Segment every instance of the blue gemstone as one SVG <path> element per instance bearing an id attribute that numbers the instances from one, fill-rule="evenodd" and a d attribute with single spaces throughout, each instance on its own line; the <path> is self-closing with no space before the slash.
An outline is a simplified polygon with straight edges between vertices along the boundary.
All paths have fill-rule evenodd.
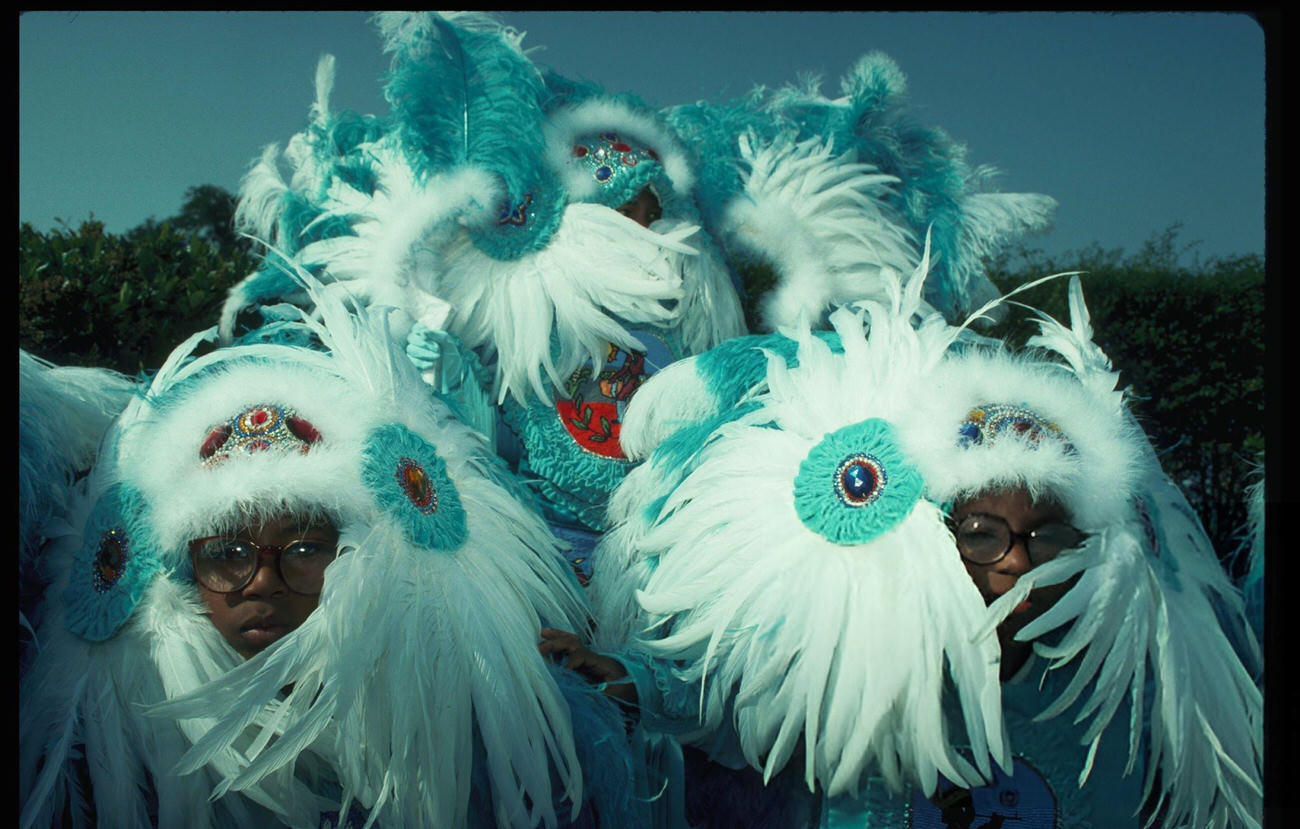
<path id="1" fill-rule="evenodd" d="M 612 168 L 605 166 L 598 167 L 595 172 L 595 178 L 600 181 L 604 181 L 610 178 L 613 172 Z"/>
<path id="2" fill-rule="evenodd" d="M 845 494 L 852 501 L 863 501 L 869 498 L 876 488 L 876 478 L 871 468 L 863 462 L 859 461 L 850 464 L 843 470 L 841 480 Z"/>
<path id="3" fill-rule="evenodd" d="M 982 441 L 980 430 L 977 424 L 968 422 L 962 424 L 959 430 L 960 441 L 961 445 L 977 444 Z"/>

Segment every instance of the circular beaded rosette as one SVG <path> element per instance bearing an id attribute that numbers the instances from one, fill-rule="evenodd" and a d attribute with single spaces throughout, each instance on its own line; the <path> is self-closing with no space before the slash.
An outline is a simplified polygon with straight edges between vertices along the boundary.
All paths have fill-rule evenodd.
<path id="1" fill-rule="evenodd" d="M 809 451 L 794 481 L 794 506 L 800 519 L 809 529 L 838 544 L 846 545 L 867 543 L 900 523 L 909 513 L 923 492 L 923 481 L 919 472 L 908 462 L 899 448 L 889 424 L 880 419 L 871 419 L 833 431 Z"/>
<path id="2" fill-rule="evenodd" d="M 69 582 L 63 594 L 66 624 L 74 634 L 91 641 L 103 641 L 112 637 L 129 618 L 161 568 L 151 543 L 147 543 L 138 520 L 132 520 L 140 500 L 135 493 L 119 485 L 107 490 L 93 508 L 84 530 L 82 545 L 75 555 Z"/>
<path id="3" fill-rule="evenodd" d="M 445 464 L 434 446 L 404 426 L 390 424 L 375 429 L 366 440 L 363 456 L 363 479 L 381 510 L 398 521 L 409 541 L 419 546 L 448 551 L 458 548 L 468 537 L 466 516 L 457 491 L 447 474 Z"/>

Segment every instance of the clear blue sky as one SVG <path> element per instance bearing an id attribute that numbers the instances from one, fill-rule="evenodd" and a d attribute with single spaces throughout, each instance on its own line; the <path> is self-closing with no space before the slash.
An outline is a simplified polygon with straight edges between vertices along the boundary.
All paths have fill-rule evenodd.
<path id="1" fill-rule="evenodd" d="M 1001 169 L 1000 190 L 1043 192 L 1060 201 L 1055 229 L 1033 242 L 1053 254 L 1098 242 L 1132 251 L 1153 233 L 1181 221 L 1183 242 L 1197 241 L 1200 256 L 1264 252 L 1264 34 L 1250 17 L 1224 14 L 966 13 L 505 12 L 504 21 L 525 32 L 524 47 L 543 47 L 533 58 L 571 76 L 598 81 L 613 91 L 632 91 L 657 104 L 730 99 L 758 84 L 781 86 L 806 71 L 821 74 L 825 93 L 837 96 L 840 75 L 861 55 L 878 49 L 894 57 L 908 77 L 912 113 L 923 123 L 942 127 L 969 148 L 971 162 Z M 47 230 L 60 217 L 75 225 L 92 214 L 114 232 L 177 213 L 187 186 L 212 183 L 232 190 L 266 143 L 283 143 L 306 124 L 318 56 L 328 51 L 338 59 L 333 106 L 383 114 L 380 77 L 388 65 L 367 14 L 350 12 L 39 12 L 20 16 L 19 218 Z"/>

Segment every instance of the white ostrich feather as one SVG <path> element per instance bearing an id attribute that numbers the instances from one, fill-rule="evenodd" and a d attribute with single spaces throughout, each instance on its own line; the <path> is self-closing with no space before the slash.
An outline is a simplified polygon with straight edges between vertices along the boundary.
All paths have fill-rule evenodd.
<path id="1" fill-rule="evenodd" d="M 546 248 L 508 263 L 483 257 L 466 237 L 459 237 L 445 252 L 445 269 L 440 273 L 437 292 L 456 309 L 452 330 L 468 346 L 496 353 L 498 401 L 511 394 L 522 402 L 531 396 L 549 402 L 553 385 L 560 385 L 575 368 L 588 361 L 601 363 L 610 342 L 622 348 L 644 350 L 627 326 L 642 324 L 672 326 L 679 317 L 675 306 L 683 299 L 685 278 L 698 251 L 688 243 L 699 228 L 689 225 L 671 227 L 663 234 L 645 228 L 601 205 L 580 203 L 569 205 L 552 241 Z"/>
<path id="2" fill-rule="evenodd" d="M 856 162 L 851 152 L 834 157 L 830 143 L 812 139 L 796 143 L 784 138 L 756 148 L 754 136 L 742 135 L 738 139 L 743 167 L 744 195 L 731 201 L 722 225 L 731 245 L 775 264 L 779 282 L 764 302 L 763 321 L 768 330 L 818 324 L 830 305 L 879 296 L 885 288 L 880 272 L 911 273 L 919 259 L 915 241 L 904 220 L 885 201 L 897 179 L 877 172 L 873 166 Z"/>
<path id="3" fill-rule="evenodd" d="M 747 397 L 745 413 L 714 429 L 680 468 L 656 469 L 655 454 L 627 478 L 610 503 L 616 526 L 603 543 L 592 589 L 599 630 L 631 631 L 636 648 L 672 665 L 679 681 L 698 684 L 698 706 L 676 715 L 697 719 L 686 739 L 706 741 L 731 729 L 747 762 L 770 778 L 784 767 L 800 739 L 807 746 L 803 776 L 810 788 L 818 783 L 830 794 L 854 792 L 867 775 L 879 775 L 893 789 L 911 782 L 932 790 L 938 774 L 975 784 L 996 763 L 1010 762 L 1003 740 L 995 638 L 971 639 L 986 614 L 983 603 L 956 555 L 939 509 L 922 499 L 895 526 L 867 544 L 839 546 L 808 528 L 795 513 L 792 485 L 803 461 L 828 432 L 871 418 L 893 421 L 907 417 L 914 389 L 924 385 L 924 367 L 937 363 L 908 321 L 919 305 L 920 268 L 905 287 L 887 275 L 880 300 L 831 315 L 844 351 L 840 355 L 806 331 L 798 337 L 797 368 L 772 353 L 764 376 Z M 945 670 L 958 689 L 960 720 L 950 724 L 941 706 Z M 974 766 L 953 751 L 950 730 L 961 727 L 974 746 Z M 690 410 L 703 411 L 695 386 L 685 381 Z M 616 618 L 627 611 L 630 594 L 635 600 L 635 626 Z M 649 403 L 672 400 L 667 380 Z M 864 333 L 863 313 L 870 318 L 870 334 Z"/>

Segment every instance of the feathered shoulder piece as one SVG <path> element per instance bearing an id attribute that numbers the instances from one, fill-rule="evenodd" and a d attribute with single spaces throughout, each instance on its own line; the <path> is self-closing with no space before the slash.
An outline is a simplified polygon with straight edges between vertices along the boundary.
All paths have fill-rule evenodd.
<path id="1" fill-rule="evenodd" d="M 1060 601 L 1016 635 L 1027 642 L 1059 629 L 1058 644 L 1034 643 L 1054 671 L 1069 668 L 1073 675 L 1064 691 L 1040 714 L 1043 719 L 1061 714 L 1082 698 L 1076 721 L 1090 720 L 1084 736 L 1084 780 L 1102 734 L 1123 702 L 1130 704 L 1129 769 L 1145 759 L 1147 791 L 1172 825 L 1259 825 L 1262 698 L 1252 678 L 1259 652 L 1246 623 L 1241 596 L 1232 586 L 1193 510 L 1162 470 L 1146 438 L 1129 413 L 1110 361 L 1096 344 L 1077 276 L 1070 284 L 1070 326 L 1041 317 L 1041 333 L 1030 342 L 1041 354 L 1010 355 L 998 349 L 966 348 L 949 355 L 932 380 L 933 393 L 915 420 L 930 436 L 915 441 L 917 460 L 936 500 L 944 503 L 990 490 L 1024 485 L 1032 495 L 1054 497 L 1067 509 L 1073 523 L 1091 536 L 1081 549 L 1030 570 L 990 607 L 985 632 L 1000 624 L 1034 587 L 1077 580 Z"/>
<path id="2" fill-rule="evenodd" d="M 19 348 L 19 391 L 18 410 L 19 458 L 18 495 L 19 517 L 19 584 L 25 600 L 36 601 L 44 579 L 39 571 L 39 550 L 44 541 L 62 535 L 72 528 L 65 523 L 75 500 L 74 487 L 77 480 L 92 467 L 102 436 L 129 400 L 137 385 L 133 380 L 109 369 L 56 366 Z"/>
<path id="3" fill-rule="evenodd" d="M 939 775 L 972 782 L 1004 760 L 996 643 L 970 640 L 985 614 L 982 600 L 955 554 L 939 507 L 929 501 L 902 426 L 951 338 L 910 324 L 919 303 L 925 261 L 905 284 L 886 276 L 885 299 L 832 314 L 833 334 L 815 336 L 808 330 L 731 343 L 654 377 L 630 408 L 649 406 L 666 413 L 628 421 L 628 431 L 646 430 L 648 460 L 627 478 L 610 509 L 620 523 L 603 541 L 591 589 L 602 636 L 613 630 L 631 639 L 630 648 L 668 665 L 669 682 L 689 689 L 665 715 L 685 722 L 690 739 L 712 744 L 731 728 L 742 755 L 769 778 L 783 768 L 801 740 L 804 745 L 803 779 L 832 795 L 854 791 L 869 774 L 897 788 L 910 781 L 931 791 Z M 957 687 L 959 720 L 948 723 L 942 704 L 945 671 Z M 973 765 L 953 751 L 949 728 L 971 734 Z"/>

